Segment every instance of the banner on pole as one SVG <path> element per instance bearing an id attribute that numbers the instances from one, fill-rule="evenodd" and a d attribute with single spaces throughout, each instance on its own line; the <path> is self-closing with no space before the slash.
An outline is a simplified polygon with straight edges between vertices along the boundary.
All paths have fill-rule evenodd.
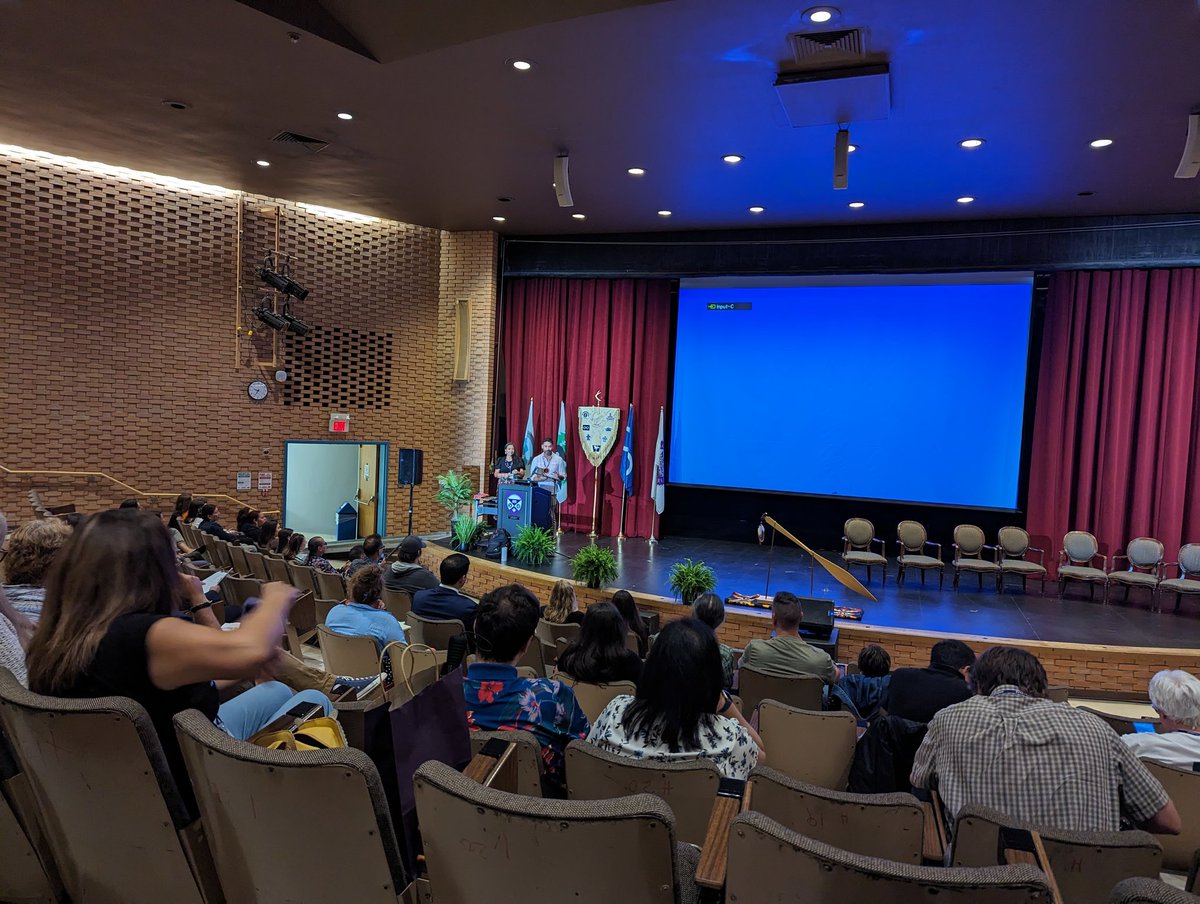
<path id="1" fill-rule="evenodd" d="M 579 408 L 579 432 L 583 450 L 588 460 L 594 467 L 598 467 L 607 456 L 615 444 L 620 413 L 620 409 L 615 408 L 591 406 Z"/>

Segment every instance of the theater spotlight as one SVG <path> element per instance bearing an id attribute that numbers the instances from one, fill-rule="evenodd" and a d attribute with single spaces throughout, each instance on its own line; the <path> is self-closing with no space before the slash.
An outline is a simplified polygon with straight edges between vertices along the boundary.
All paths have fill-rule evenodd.
<path id="1" fill-rule="evenodd" d="M 285 330 L 299 336 L 303 336 L 311 331 L 312 327 L 295 317 L 289 312 L 285 310 L 282 315 L 285 322 Z"/>
<path id="2" fill-rule="evenodd" d="M 258 269 L 257 274 L 262 281 L 276 290 L 303 302 L 310 292 L 291 278 L 289 265 L 285 262 L 278 270 L 274 268 L 273 256 L 269 254 L 265 258 L 262 266 Z"/>
<path id="3" fill-rule="evenodd" d="M 283 318 L 264 306 L 253 310 L 253 315 L 260 321 L 274 330 L 283 330 L 288 328 L 288 322 Z"/>

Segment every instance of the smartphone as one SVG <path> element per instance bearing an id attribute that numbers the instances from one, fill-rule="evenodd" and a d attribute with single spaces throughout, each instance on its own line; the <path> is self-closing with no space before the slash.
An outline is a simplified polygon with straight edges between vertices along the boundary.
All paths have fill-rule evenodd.
<path id="1" fill-rule="evenodd" d="M 1157 731 L 1155 726 L 1153 723 L 1136 721 L 1132 723 L 1136 733 L 1156 733 Z"/>
<path id="2" fill-rule="evenodd" d="M 733 797 L 738 799 L 742 799 L 745 792 L 746 782 L 742 780 L 723 777 L 719 779 L 718 792 L 718 796 Z"/>
<path id="3" fill-rule="evenodd" d="M 323 707 L 318 704 L 308 703 L 302 703 L 294 706 L 287 711 L 286 715 L 291 716 L 301 721 L 306 721 L 323 712 Z"/>

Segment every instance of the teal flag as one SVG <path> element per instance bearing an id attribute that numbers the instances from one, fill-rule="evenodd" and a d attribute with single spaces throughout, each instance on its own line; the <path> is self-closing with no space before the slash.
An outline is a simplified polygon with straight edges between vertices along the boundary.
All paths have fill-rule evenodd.
<path id="1" fill-rule="evenodd" d="M 560 405 L 560 416 L 556 444 L 558 453 L 563 460 L 564 477 L 559 482 L 557 490 L 557 499 L 560 504 L 566 501 L 567 495 L 566 462 L 566 435 L 565 400 Z"/>
<path id="2" fill-rule="evenodd" d="M 522 450 L 526 468 L 529 468 L 535 453 L 534 438 L 534 419 L 533 398 L 530 399 L 527 421 L 524 436 Z"/>

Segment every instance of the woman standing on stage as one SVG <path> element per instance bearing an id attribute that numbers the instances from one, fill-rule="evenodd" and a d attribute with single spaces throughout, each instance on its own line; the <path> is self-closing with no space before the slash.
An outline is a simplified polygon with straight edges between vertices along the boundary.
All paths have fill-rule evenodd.
<path id="1" fill-rule="evenodd" d="M 493 475 L 501 482 L 524 477 L 525 471 L 525 465 L 522 458 L 515 453 L 515 445 L 510 442 L 505 446 L 503 455 L 498 458 L 494 466 Z"/>

